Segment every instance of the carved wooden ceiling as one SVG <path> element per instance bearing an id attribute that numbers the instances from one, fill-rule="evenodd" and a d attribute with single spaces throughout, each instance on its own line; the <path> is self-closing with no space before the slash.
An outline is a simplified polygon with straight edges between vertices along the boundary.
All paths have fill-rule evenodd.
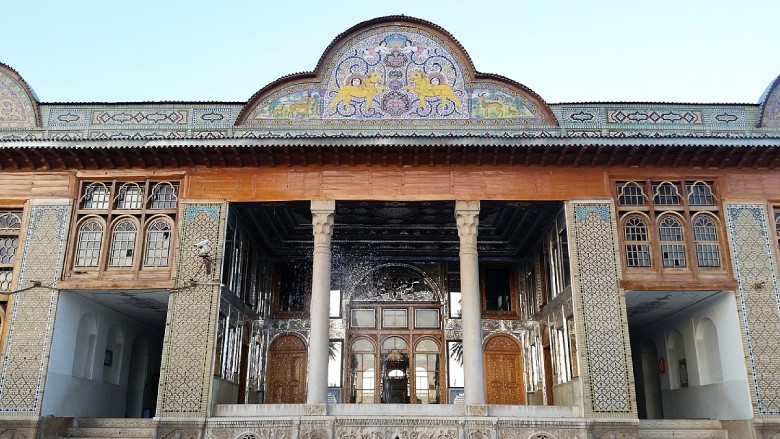
<path id="1" fill-rule="evenodd" d="M 459 240 L 455 222 L 454 201 L 337 201 L 332 242 L 334 255 L 365 256 L 381 258 L 411 257 L 418 258 L 458 258 Z M 546 226 L 563 205 L 559 202 L 481 201 L 478 241 L 478 250 L 481 258 L 521 258 L 541 236 Z M 235 203 L 236 212 L 251 229 L 264 252 L 277 258 L 310 258 L 313 245 L 310 206 L 308 201 L 295 202 Z"/>

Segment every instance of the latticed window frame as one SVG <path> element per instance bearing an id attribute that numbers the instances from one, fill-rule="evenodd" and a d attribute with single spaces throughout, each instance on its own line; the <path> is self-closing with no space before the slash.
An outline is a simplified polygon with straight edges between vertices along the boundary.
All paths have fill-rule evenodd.
<path id="1" fill-rule="evenodd" d="M 648 217 L 640 212 L 632 212 L 624 216 L 621 222 L 621 232 L 623 240 L 624 258 L 628 267 L 651 267 L 652 263 L 650 239 L 651 234 L 650 221 Z M 635 223 L 637 221 L 641 221 L 644 229 L 643 235 L 636 232 L 638 225 L 634 224 L 628 225 L 629 222 Z"/>
<path id="2" fill-rule="evenodd" d="M 79 186 L 79 192 L 74 217 L 68 257 L 69 264 L 72 268 L 66 275 L 68 276 L 95 273 L 101 278 L 112 273 L 123 273 L 134 272 L 136 277 L 145 272 L 164 272 L 169 273 L 172 268 L 171 252 L 175 245 L 174 241 L 179 203 L 180 182 L 176 180 L 156 179 L 117 179 L 107 180 L 82 180 Z M 78 226 L 88 217 L 100 218 L 104 227 L 97 264 L 87 266 L 79 265 Z M 151 248 L 147 246 L 147 239 L 151 236 L 146 228 L 162 220 L 168 225 L 168 241 L 166 245 L 159 245 Z M 124 247 L 120 249 L 115 245 L 116 227 L 129 219 L 135 226 L 135 238 L 130 242 L 123 242 Z M 127 255 L 117 259 L 116 251 L 121 250 Z M 156 254 L 152 257 L 147 256 L 148 250 Z"/>
<path id="3" fill-rule="evenodd" d="M 19 209 L 0 209 L 0 246 L 2 246 L 0 257 L 0 294 L 7 293 L 14 290 L 14 270 L 16 263 L 19 259 L 19 253 L 21 246 L 22 211 Z"/>
<path id="4" fill-rule="evenodd" d="M 662 179 L 622 180 L 615 179 L 613 184 L 616 205 L 620 218 L 621 229 L 627 216 L 640 212 L 648 217 L 651 233 L 650 252 L 657 252 L 657 258 L 651 259 L 653 265 L 657 264 L 660 269 L 676 270 L 681 269 L 703 271 L 725 269 L 724 255 L 721 249 L 723 245 L 723 224 L 720 214 L 719 200 L 717 196 L 717 182 L 713 179 L 694 179 L 666 180 Z M 660 217 L 673 213 L 682 219 L 683 233 L 682 247 L 666 248 L 679 254 L 682 250 L 686 255 L 686 267 L 664 266 L 662 245 L 679 246 L 670 242 L 662 244 L 658 223 Z M 698 242 L 695 238 L 694 217 L 705 212 L 712 217 L 716 226 L 717 241 Z M 645 203 L 626 203 L 627 192 L 642 193 Z M 627 259 L 626 248 L 629 244 L 621 230 L 621 239 L 624 246 L 624 265 L 631 270 L 643 268 L 632 266 Z M 690 261 L 695 255 L 695 263 Z M 639 188 L 642 190 L 630 189 L 625 188 Z"/>
<path id="5" fill-rule="evenodd" d="M 676 213 L 670 212 L 666 212 L 657 218 L 657 227 L 661 252 L 660 256 L 663 268 L 683 268 L 688 266 L 687 261 L 685 241 L 686 237 L 685 231 L 686 227 L 685 219 Z"/>

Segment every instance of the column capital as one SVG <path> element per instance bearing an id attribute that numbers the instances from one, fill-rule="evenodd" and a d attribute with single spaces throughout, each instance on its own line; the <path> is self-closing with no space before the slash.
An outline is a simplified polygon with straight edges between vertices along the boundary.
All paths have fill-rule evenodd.
<path id="1" fill-rule="evenodd" d="M 311 200 L 311 207 L 313 232 L 316 246 L 318 240 L 319 241 L 329 242 L 332 232 L 334 222 L 335 200 Z"/>
<path id="2" fill-rule="evenodd" d="M 478 229 L 480 205 L 480 201 L 456 201 L 455 211 L 455 215 L 458 232 L 461 242 L 461 251 L 469 249 L 467 247 L 476 246 Z"/>

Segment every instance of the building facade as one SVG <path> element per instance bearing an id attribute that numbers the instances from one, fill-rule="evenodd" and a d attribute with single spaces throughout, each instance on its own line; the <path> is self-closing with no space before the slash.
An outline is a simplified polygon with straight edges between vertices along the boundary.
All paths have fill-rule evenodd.
<path id="1" fill-rule="evenodd" d="M 756 104 L 548 103 L 530 89 L 506 77 L 478 72 L 464 49 L 444 28 L 403 15 L 362 22 L 333 39 L 312 72 L 286 76 L 264 87 L 246 102 L 154 103 L 43 103 L 16 71 L 0 63 L 0 279 L 3 361 L 0 376 L 0 437 L 88 436 L 86 429 L 101 429 L 104 435 L 127 436 L 129 431 L 157 438 L 537 438 L 733 437 L 780 438 L 780 290 L 777 258 L 780 235 L 780 88 L 775 80 Z"/>

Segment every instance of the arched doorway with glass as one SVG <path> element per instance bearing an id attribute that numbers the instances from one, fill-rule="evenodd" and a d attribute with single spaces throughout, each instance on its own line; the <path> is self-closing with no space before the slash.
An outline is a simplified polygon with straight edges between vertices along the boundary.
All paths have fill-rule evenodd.
<path id="1" fill-rule="evenodd" d="M 357 281 L 350 291 L 346 374 L 348 393 L 347 402 L 353 403 L 436 404 L 444 401 L 446 389 L 446 373 L 443 357 L 443 335 L 441 294 L 433 281 L 423 270 L 408 264 L 384 264 L 369 271 Z"/>

